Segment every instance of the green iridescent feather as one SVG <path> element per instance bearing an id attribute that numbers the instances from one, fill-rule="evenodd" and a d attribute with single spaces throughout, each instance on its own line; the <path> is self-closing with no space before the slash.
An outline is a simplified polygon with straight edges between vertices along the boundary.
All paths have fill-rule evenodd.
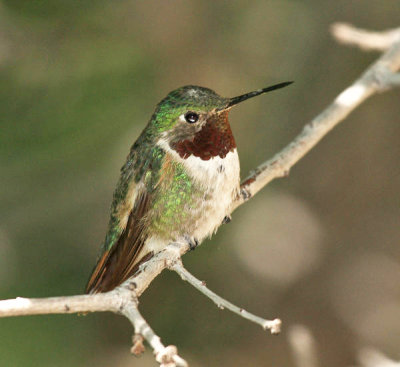
<path id="1" fill-rule="evenodd" d="M 124 229 L 120 225 L 121 219 L 118 215 L 121 203 L 125 201 L 132 179 L 136 184 L 146 175 L 151 175 L 146 177 L 146 189 L 151 193 L 154 189 L 158 181 L 161 168 L 165 155 L 164 151 L 155 146 L 156 140 L 163 132 L 171 129 L 180 115 L 189 109 L 194 111 L 207 110 L 225 105 L 228 100 L 219 96 L 210 89 L 204 88 L 199 91 L 196 100 L 186 92 L 194 87 L 186 86 L 173 91 L 159 103 L 146 128 L 132 147 L 125 163 L 121 170 L 121 176 L 114 193 L 108 230 L 105 241 L 100 252 L 108 251 L 115 245 Z M 176 176 L 171 183 L 171 191 L 168 187 L 166 198 L 158 197 L 153 204 L 165 209 L 164 218 L 159 218 L 153 226 L 160 228 L 172 223 L 172 217 L 176 212 L 181 202 L 190 203 L 193 192 L 190 180 L 187 176 L 182 166 L 177 165 L 170 169 L 176 170 Z"/>
<path id="2" fill-rule="evenodd" d="M 148 130 L 144 130 L 141 135 L 132 147 L 125 163 L 121 170 L 121 174 L 116 188 L 114 192 L 111 208 L 111 215 L 105 240 L 100 252 L 100 257 L 103 252 L 108 251 L 115 245 L 124 229 L 120 224 L 122 219 L 119 217 L 120 213 L 120 207 L 127 199 L 130 185 L 134 184 L 138 184 L 147 173 L 151 173 L 151 179 L 146 179 L 146 189 L 151 192 L 157 181 L 156 172 L 153 168 L 161 166 L 165 153 L 154 145 L 152 137 Z"/>

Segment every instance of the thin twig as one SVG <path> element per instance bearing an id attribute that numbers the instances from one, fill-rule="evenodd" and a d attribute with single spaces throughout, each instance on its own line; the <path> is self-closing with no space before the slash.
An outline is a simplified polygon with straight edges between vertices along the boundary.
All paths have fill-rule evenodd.
<path id="1" fill-rule="evenodd" d="M 346 23 L 334 23 L 331 28 L 332 33 L 336 39 L 338 41 L 344 44 L 354 45 L 364 50 L 371 51 L 371 50 L 384 51 L 393 45 L 396 41 L 400 40 L 400 28 L 398 28 L 381 32 L 374 32 L 358 28 Z"/>
<path id="2" fill-rule="evenodd" d="M 242 194 L 234 204 L 232 210 L 234 210 L 258 192 L 271 181 L 276 178 L 287 176 L 292 166 L 296 163 L 307 153 L 332 129 L 347 117 L 352 111 L 369 97 L 376 93 L 386 90 L 399 85 L 399 77 L 397 73 L 400 67 L 400 40 L 398 40 L 349 87 L 339 94 L 335 100 L 321 113 L 305 126 L 300 134 L 288 145 L 281 151 L 270 159 L 258 166 L 242 184 Z"/>
<path id="3" fill-rule="evenodd" d="M 224 299 L 209 289 L 204 282 L 198 279 L 185 269 L 181 261 L 178 261 L 172 265 L 171 269 L 178 273 L 183 280 L 189 283 L 198 290 L 209 298 L 216 304 L 218 308 L 223 309 L 227 309 L 248 320 L 260 325 L 264 330 L 270 330 L 271 334 L 278 334 L 281 329 L 281 320 L 279 319 L 270 320 L 264 319 L 249 312 L 235 305 Z"/>
<path id="4" fill-rule="evenodd" d="M 120 312 L 129 319 L 133 325 L 136 333 L 144 337 L 144 338 L 152 348 L 157 362 L 163 367 L 165 366 L 172 367 L 186 367 L 188 366 L 187 362 L 178 355 L 177 348 L 171 345 L 166 347 L 162 344 L 160 337 L 156 334 L 140 313 L 138 309 L 134 303 L 130 302 Z"/>

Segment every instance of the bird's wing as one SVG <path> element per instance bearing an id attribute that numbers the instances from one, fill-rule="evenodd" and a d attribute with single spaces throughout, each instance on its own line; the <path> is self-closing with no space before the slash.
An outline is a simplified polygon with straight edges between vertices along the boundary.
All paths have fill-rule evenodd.
<path id="1" fill-rule="evenodd" d="M 160 178 L 159 169 L 163 162 L 165 154 L 160 148 L 155 147 L 146 151 L 135 149 L 135 143 L 126 162 L 121 171 L 121 177 L 114 194 L 114 198 L 108 232 L 96 265 L 88 282 L 86 289 L 87 293 L 105 292 L 111 290 L 126 280 L 137 270 L 139 255 L 148 236 L 146 229 L 148 218 L 147 214 L 151 205 L 155 189 Z"/>

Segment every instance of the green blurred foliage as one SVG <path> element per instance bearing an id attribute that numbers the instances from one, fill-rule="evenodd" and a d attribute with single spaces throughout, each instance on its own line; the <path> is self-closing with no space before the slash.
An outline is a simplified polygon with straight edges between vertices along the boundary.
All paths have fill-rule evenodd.
<path id="1" fill-rule="evenodd" d="M 248 102 L 231 112 L 231 121 L 240 152 L 243 176 L 257 164 L 271 156 L 293 138 L 298 131 L 378 56 L 336 44 L 328 31 L 333 22 L 346 21 L 362 27 L 379 30 L 398 26 L 399 0 L 279 1 L 114 1 L 8 0 L 0 2 L 0 297 L 73 295 L 82 291 L 105 233 L 113 187 L 128 150 L 149 118 L 156 103 L 171 90 L 186 83 L 207 86 L 228 97 L 281 81 L 296 80 L 292 87 Z M 352 365 L 359 345 L 370 344 L 399 359 L 400 314 L 387 307 L 398 303 L 398 291 L 383 286 L 391 281 L 398 285 L 400 197 L 399 90 L 373 98 L 356 111 L 293 169 L 289 178 L 275 182 L 234 215 L 232 223 L 221 228 L 217 236 L 183 259 L 188 268 L 212 288 L 234 302 L 260 315 L 282 317 L 288 330 L 292 324 L 305 324 L 316 337 L 321 365 L 328 367 Z M 181 353 L 195 366 L 268 365 L 295 366 L 286 334 L 273 338 L 247 322 L 215 308 L 213 304 L 168 272 L 154 282 L 140 301 L 143 314 L 166 343 L 179 345 Z M 0 320 L 0 366 L 154 366 L 152 356 L 136 360 L 129 356 L 131 326 L 119 316 L 98 314 L 85 316 L 49 316 Z M 379 324 L 374 314 L 379 309 L 386 318 Z M 372 296 L 377 289 L 384 289 L 377 302 Z M 366 276 L 379 273 L 379 279 Z"/>

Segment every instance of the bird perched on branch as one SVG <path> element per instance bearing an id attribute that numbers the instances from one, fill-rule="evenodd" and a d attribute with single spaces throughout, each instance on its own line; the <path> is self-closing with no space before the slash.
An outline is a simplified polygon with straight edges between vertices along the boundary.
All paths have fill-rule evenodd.
<path id="1" fill-rule="evenodd" d="M 285 82 L 231 98 L 223 98 L 210 89 L 197 86 L 185 86 L 171 92 L 157 106 L 148 124 L 132 147 L 125 163 L 121 170 L 121 175 L 114 193 L 108 230 L 101 252 L 86 288 L 87 293 L 105 292 L 111 290 L 132 276 L 138 270 L 139 265 L 174 241 L 187 241 L 193 250 L 202 240 L 214 233 L 231 211 L 231 204 L 239 194 L 240 184 L 240 168 L 236 145 L 228 119 L 229 111 L 234 105 L 261 94 L 287 86 L 292 82 Z"/>

